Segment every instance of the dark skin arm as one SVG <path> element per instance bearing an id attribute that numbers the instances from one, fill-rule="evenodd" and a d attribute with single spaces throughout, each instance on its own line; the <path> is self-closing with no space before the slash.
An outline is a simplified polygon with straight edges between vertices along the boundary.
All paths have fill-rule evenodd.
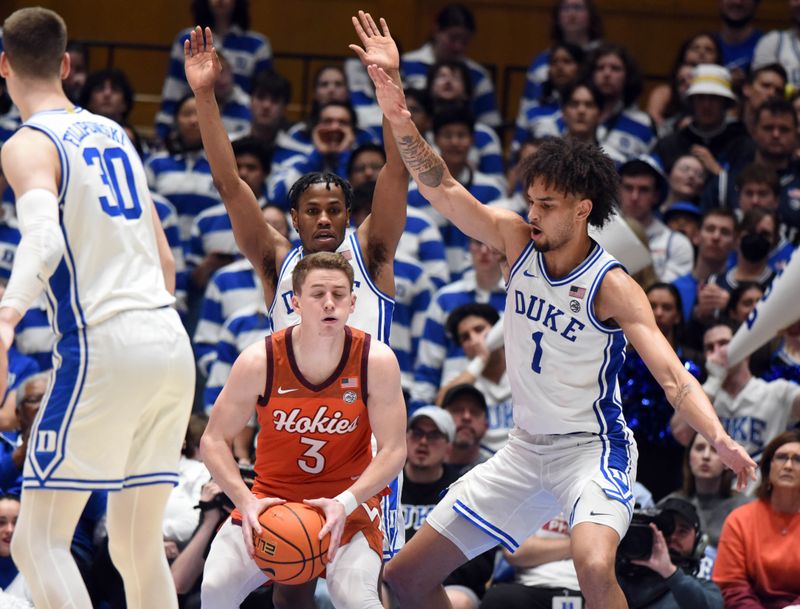
<path id="1" fill-rule="evenodd" d="M 239 177 L 231 143 L 222 123 L 214 91 L 214 84 L 221 71 L 221 66 L 215 49 L 210 28 L 203 31 L 197 26 L 184 45 L 186 78 L 195 94 L 202 141 L 211 169 L 214 182 L 230 217 L 237 245 L 254 267 L 262 283 L 267 305 L 271 305 L 275 292 L 279 270 L 286 256 L 292 247 L 289 241 L 268 224 L 263 217 L 255 196 L 249 186 Z"/>
<path id="2" fill-rule="evenodd" d="M 392 262 L 405 226 L 407 191 L 409 175 L 399 154 L 389 121 L 384 116 L 383 123 L 385 149 L 387 160 L 377 179 L 371 213 L 358 229 L 358 238 L 371 277 L 380 290 L 390 295 L 394 295 L 395 288 Z M 401 83 L 399 71 L 399 53 L 385 20 L 380 20 L 380 30 L 369 14 L 359 10 L 358 17 L 353 17 L 352 21 L 363 48 L 353 44 L 349 47 L 357 54 L 364 65 L 380 65 L 394 82 Z"/>

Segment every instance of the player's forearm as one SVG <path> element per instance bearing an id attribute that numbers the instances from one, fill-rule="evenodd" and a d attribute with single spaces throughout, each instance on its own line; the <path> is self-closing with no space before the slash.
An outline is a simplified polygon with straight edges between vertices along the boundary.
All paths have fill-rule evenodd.
<path id="1" fill-rule="evenodd" d="M 240 180 L 237 169 L 235 158 L 230 140 L 222 122 L 218 105 L 212 90 L 206 91 L 197 91 L 196 98 L 197 112 L 203 147 L 210 166 L 215 185 L 224 199 L 225 194 L 236 189 Z"/>
<path id="2" fill-rule="evenodd" d="M 406 459 L 406 449 L 405 442 L 397 446 L 389 447 L 380 447 L 373 459 L 355 483 L 348 488 L 360 504 L 382 491 L 399 474 L 403 467 Z"/>
<path id="3" fill-rule="evenodd" d="M 571 542 L 569 538 L 559 539 L 551 539 L 536 537 L 531 537 L 524 542 L 513 554 L 507 554 L 506 556 L 508 563 L 517 568 L 531 568 L 548 563 L 567 559 L 571 557 Z"/>
<path id="4" fill-rule="evenodd" d="M 201 439 L 200 448 L 203 461 L 211 474 L 212 478 L 239 509 L 254 497 L 243 481 L 237 464 L 228 442 L 223 438 L 211 436 L 204 434 Z"/>
<path id="5" fill-rule="evenodd" d="M 208 511 L 201 516 L 201 522 L 187 545 L 174 561 L 170 568 L 176 588 L 177 594 L 185 594 L 189 592 L 202 573 L 205 561 L 205 550 L 215 533 L 219 519 L 219 509 L 213 509 Z"/>
<path id="6" fill-rule="evenodd" d="M 698 381 L 686 371 L 676 378 L 674 383 L 664 385 L 665 394 L 678 415 L 694 429 L 710 442 L 715 444 L 726 434 L 713 407 Z"/>

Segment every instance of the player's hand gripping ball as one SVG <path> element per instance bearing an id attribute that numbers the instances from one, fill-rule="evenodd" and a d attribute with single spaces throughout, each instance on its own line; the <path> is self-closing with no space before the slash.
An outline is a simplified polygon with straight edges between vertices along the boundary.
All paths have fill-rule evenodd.
<path id="1" fill-rule="evenodd" d="M 302 503 L 289 502 L 272 506 L 260 515 L 259 520 L 262 530 L 261 534 L 253 533 L 253 540 L 255 551 L 254 559 L 259 568 L 274 582 L 292 585 L 302 584 L 319 576 L 325 568 L 325 559 L 330 541 L 329 533 L 320 541 L 319 534 L 325 522 L 324 516 L 320 510 Z"/>

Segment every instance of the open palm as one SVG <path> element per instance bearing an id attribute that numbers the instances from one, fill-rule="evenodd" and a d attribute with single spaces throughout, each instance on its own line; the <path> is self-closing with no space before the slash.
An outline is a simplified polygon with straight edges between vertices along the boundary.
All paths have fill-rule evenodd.
<path id="1" fill-rule="evenodd" d="M 221 70 L 221 65 L 213 44 L 213 38 L 210 28 L 206 28 L 204 32 L 198 25 L 190 34 L 189 38 L 184 43 L 185 72 L 188 84 L 195 93 L 203 89 L 212 88 Z"/>
<path id="2" fill-rule="evenodd" d="M 349 45 L 365 66 L 376 65 L 387 71 L 399 69 L 400 58 L 398 49 L 389 31 L 388 25 L 382 17 L 380 20 L 381 27 L 380 31 L 369 13 L 360 10 L 357 17 L 352 17 L 352 21 L 357 34 L 363 45 L 363 49 L 355 44 Z"/>

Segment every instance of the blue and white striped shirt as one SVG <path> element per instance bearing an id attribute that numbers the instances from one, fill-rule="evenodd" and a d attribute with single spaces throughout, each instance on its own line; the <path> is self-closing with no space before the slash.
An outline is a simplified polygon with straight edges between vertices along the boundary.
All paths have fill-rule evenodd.
<path id="1" fill-rule="evenodd" d="M 426 314 L 424 328 L 417 355 L 411 397 L 411 408 L 433 403 L 440 387 L 463 371 L 467 363 L 463 350 L 447 334 L 445 326 L 449 314 L 459 306 L 472 303 L 488 303 L 501 313 L 505 310 L 506 293 L 502 277 L 490 292 L 478 288 L 474 272 L 470 271 L 460 280 L 439 290 L 434 296 Z"/>
<path id="2" fill-rule="evenodd" d="M 217 253 L 233 255 L 239 257 L 241 254 L 236 244 L 230 218 L 223 204 L 218 204 L 203 211 L 195 218 L 191 229 L 189 245 L 186 257 L 187 267 L 192 269 L 199 265 L 206 256 L 212 253 Z"/>
<path id="3" fill-rule="evenodd" d="M 242 259 L 225 266 L 214 273 L 209 281 L 201 307 L 200 317 L 194 334 L 193 341 L 198 367 L 204 375 L 208 376 L 211 364 L 216 356 L 216 349 L 222 327 L 226 319 L 238 310 L 248 306 L 254 306 L 265 299 L 254 269 L 246 259 Z"/>
<path id="4" fill-rule="evenodd" d="M 473 60 L 467 58 L 463 59 L 468 68 L 473 87 L 472 110 L 477 120 L 493 127 L 499 126 L 502 121 L 497 105 L 492 79 L 488 70 Z M 428 42 L 420 48 L 402 55 L 401 60 L 401 70 L 406 86 L 419 89 L 425 89 L 428 69 L 436 62 L 432 44 Z"/>
<path id="5" fill-rule="evenodd" d="M 193 220 L 203 211 L 222 202 L 218 192 L 214 186 L 209 163 L 202 150 L 178 155 L 161 152 L 151 157 L 145 165 L 149 187 L 169 200 L 177 211 L 180 237 L 183 248 L 187 251 Z"/>
<path id="6" fill-rule="evenodd" d="M 175 262 L 176 270 L 176 300 L 175 307 L 182 316 L 186 314 L 188 309 L 187 302 L 188 276 L 179 229 L 177 212 L 168 199 L 153 191 L 150 193 Z"/>
<path id="7" fill-rule="evenodd" d="M 458 279 L 471 265 L 468 253 L 469 238 L 431 206 L 418 190 L 416 182 L 412 182 L 409 187 L 408 202 L 409 208 L 414 207 L 427 214 L 440 230 L 445 246 L 451 280 Z M 480 202 L 486 204 L 503 197 L 502 186 L 489 176 L 465 167 L 461 174 L 455 178 Z"/>
<path id="8" fill-rule="evenodd" d="M 397 251 L 398 255 L 421 263 L 428 277 L 436 289 L 450 282 L 450 274 L 447 262 L 445 245 L 438 227 L 424 211 L 411 207 L 407 207 L 407 216 L 405 228 L 398 245 Z"/>
<path id="9" fill-rule="evenodd" d="M 244 92 L 249 93 L 253 76 L 263 70 L 269 69 L 272 64 L 272 50 L 268 39 L 261 34 L 251 31 L 244 31 L 234 25 L 221 40 L 217 39 L 215 43 L 230 64 L 234 75 L 234 81 Z M 180 32 L 172 46 L 167 74 L 162 90 L 162 101 L 160 110 L 156 117 L 156 134 L 165 142 L 174 123 L 174 116 L 177 102 L 190 92 L 184 69 L 184 42 L 193 28 L 189 28 Z"/>
<path id="10" fill-rule="evenodd" d="M 435 289 L 419 262 L 397 255 L 394 261 L 395 291 L 395 304 L 392 321 L 392 330 L 390 338 L 390 344 L 398 360 L 401 372 L 401 380 L 404 391 L 410 393 L 413 382 L 414 364 L 425 321 L 425 316 Z"/>
<path id="11" fill-rule="evenodd" d="M 247 306 L 235 312 L 226 319 L 219 333 L 219 339 L 215 349 L 216 356 L 211 365 L 204 392 L 203 402 L 206 413 L 209 413 L 228 378 L 233 364 L 242 351 L 248 346 L 263 339 L 267 335 L 271 333 L 270 321 L 266 311 L 266 306 L 263 301 L 256 304 Z"/>

